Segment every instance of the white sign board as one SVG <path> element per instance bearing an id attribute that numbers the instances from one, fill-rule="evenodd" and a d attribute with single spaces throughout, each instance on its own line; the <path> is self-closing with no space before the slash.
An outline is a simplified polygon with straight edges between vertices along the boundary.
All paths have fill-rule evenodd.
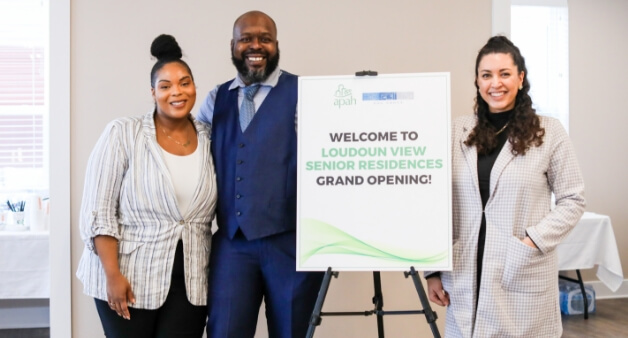
<path id="1" fill-rule="evenodd" d="M 373 77 L 333 76 L 299 78 L 298 131 L 297 271 L 325 270 L 329 267 L 336 271 L 402 271 L 413 267 L 417 270 L 451 270 L 451 193 L 450 82 L 449 73 L 409 74 L 381 75 Z"/>

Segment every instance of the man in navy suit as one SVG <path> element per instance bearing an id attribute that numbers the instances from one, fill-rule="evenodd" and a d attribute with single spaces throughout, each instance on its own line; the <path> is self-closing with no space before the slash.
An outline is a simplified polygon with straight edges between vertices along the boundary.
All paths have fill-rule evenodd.
<path id="1" fill-rule="evenodd" d="M 235 21 L 231 43 L 232 60 L 238 72 L 236 78 L 218 86 L 210 92 L 202 106 L 198 118 L 212 124 L 212 147 L 218 183 L 217 232 L 213 235 L 209 277 L 207 337 L 230 337 L 245 338 L 254 336 L 261 301 L 265 302 L 269 337 L 304 337 L 323 276 L 321 272 L 296 272 L 296 176 L 297 142 L 296 128 L 297 76 L 278 69 L 279 55 L 276 26 L 273 19 L 260 11 L 251 11 L 242 15 Z"/>

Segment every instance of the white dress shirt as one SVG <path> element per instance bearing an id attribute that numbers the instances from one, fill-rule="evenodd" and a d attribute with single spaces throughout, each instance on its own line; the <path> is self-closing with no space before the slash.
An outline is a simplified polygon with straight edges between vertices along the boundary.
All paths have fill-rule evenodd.
<path id="1" fill-rule="evenodd" d="M 258 83 L 261 85 L 253 98 L 256 112 L 265 99 L 271 89 L 277 85 L 280 76 L 282 72 L 278 67 L 268 77 L 265 81 Z M 212 89 L 201 106 L 198 119 L 206 123 L 212 124 L 214 107 L 218 90 L 221 85 L 218 85 Z M 238 89 L 238 107 L 240 107 L 242 103 L 244 94 L 242 89 L 246 86 L 239 73 L 230 85 L 228 89 L 231 90 Z"/>

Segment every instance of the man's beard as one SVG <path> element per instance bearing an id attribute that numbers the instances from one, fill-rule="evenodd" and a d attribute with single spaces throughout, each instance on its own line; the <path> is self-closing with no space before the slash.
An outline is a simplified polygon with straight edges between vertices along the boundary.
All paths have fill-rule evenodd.
<path id="1" fill-rule="evenodd" d="M 241 76 L 243 81 L 248 84 L 264 82 L 267 79 L 269 75 L 273 73 L 278 66 L 279 59 L 280 55 L 278 48 L 276 55 L 270 58 L 267 58 L 267 63 L 265 67 L 256 71 L 249 69 L 247 65 L 246 66 L 245 55 L 240 59 L 235 58 L 232 50 L 232 62 Z"/>

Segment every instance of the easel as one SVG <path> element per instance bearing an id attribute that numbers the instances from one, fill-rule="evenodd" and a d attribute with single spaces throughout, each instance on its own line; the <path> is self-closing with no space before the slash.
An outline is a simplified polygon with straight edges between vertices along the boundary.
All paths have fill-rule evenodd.
<path id="1" fill-rule="evenodd" d="M 424 314 L 435 338 L 441 337 L 436 324 L 437 314 L 432 311 L 431 307 L 417 271 L 411 266 L 409 272 L 404 272 L 405 278 L 411 277 L 413 281 L 419 297 L 423 310 L 387 311 L 383 311 L 383 296 L 381 286 L 381 276 L 379 271 L 373 271 L 374 291 L 374 295 L 372 299 L 374 305 L 374 309 L 360 312 L 322 312 L 322 307 L 328 291 L 332 276 L 338 278 L 339 272 L 333 271 L 329 266 L 324 276 L 310 321 L 306 337 L 309 338 L 313 337 L 316 326 L 320 325 L 323 316 L 364 316 L 377 315 L 378 338 L 384 338 L 384 328 L 383 315 L 390 315 Z M 377 71 L 365 70 L 356 72 L 354 76 L 378 76 Z"/>
<path id="2" fill-rule="evenodd" d="M 310 321 L 306 338 L 313 338 L 315 327 L 321 324 L 322 319 L 321 316 L 366 316 L 377 315 L 378 337 L 384 338 L 384 330 L 383 315 L 390 315 L 425 314 L 428 323 L 432 331 L 434 337 L 439 338 L 441 337 L 436 324 L 437 314 L 433 312 L 430 305 L 426 294 L 417 272 L 412 266 L 409 272 L 404 272 L 404 276 L 412 278 L 420 300 L 423 310 L 385 311 L 383 309 L 384 302 L 381 287 L 381 277 L 379 271 L 373 271 L 374 289 L 373 303 L 375 307 L 374 309 L 360 312 L 321 312 L 324 301 L 331 281 L 331 276 L 338 278 L 339 272 L 333 270 L 329 267 L 324 276 L 318 296 Z"/>

